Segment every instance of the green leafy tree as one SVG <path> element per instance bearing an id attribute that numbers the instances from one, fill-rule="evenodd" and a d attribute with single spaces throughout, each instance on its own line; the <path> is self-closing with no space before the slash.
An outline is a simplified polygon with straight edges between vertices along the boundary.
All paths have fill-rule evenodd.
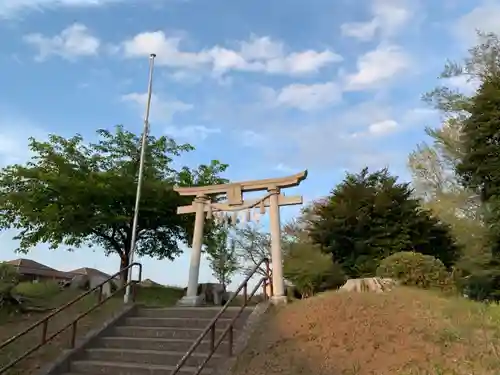
<path id="1" fill-rule="evenodd" d="M 230 236 L 235 246 L 237 256 L 239 260 L 240 270 L 246 275 L 250 273 L 260 262 L 264 258 L 271 259 L 271 252 L 270 248 L 271 244 L 271 238 L 269 233 L 262 230 L 260 226 L 252 223 L 248 223 L 233 229 Z M 266 276 L 266 270 L 262 267 L 256 270 L 256 273 L 262 276 Z"/>
<path id="2" fill-rule="evenodd" d="M 397 178 L 390 175 L 386 168 L 370 174 L 367 167 L 358 174 L 348 174 L 342 183 L 336 186 L 323 202 L 314 206 L 314 214 L 308 223 L 310 235 L 314 242 L 320 245 L 324 251 L 330 253 L 335 261 L 340 264 L 348 276 L 353 277 L 373 276 L 381 260 L 397 252 L 410 250 L 434 256 L 442 261 L 447 267 L 451 267 L 458 257 L 460 252 L 446 225 L 431 215 L 429 211 L 422 208 L 418 199 L 413 198 L 413 192 L 408 183 L 398 183 Z"/>
<path id="3" fill-rule="evenodd" d="M 468 118 L 473 97 L 475 93 L 475 87 L 479 86 L 482 82 L 489 77 L 497 75 L 500 71 L 500 38 L 494 33 L 485 33 L 478 30 L 477 37 L 477 44 L 468 50 L 468 54 L 462 61 L 448 61 L 439 77 L 443 83 L 424 95 L 423 99 L 437 109 L 450 121 L 460 124 Z"/>
<path id="4" fill-rule="evenodd" d="M 470 116 L 464 121 L 462 130 L 464 143 L 465 153 L 456 170 L 466 187 L 480 193 L 481 199 L 486 206 L 486 216 L 493 242 L 493 250 L 496 254 L 500 254 L 500 236 L 498 232 L 500 228 L 500 119 L 500 76 L 496 75 L 485 78 L 478 91 L 469 110 Z"/>
<path id="5" fill-rule="evenodd" d="M 491 258 L 491 253 L 485 243 L 484 239 L 488 229 L 484 224 L 482 213 L 482 204 L 477 193 L 473 190 L 464 187 L 459 180 L 455 170 L 464 154 L 464 150 L 461 123 L 446 121 L 440 128 L 433 129 L 427 128 L 426 132 L 433 142 L 420 144 L 415 151 L 410 154 L 408 164 L 413 177 L 412 181 L 417 197 L 421 198 L 423 206 L 429 209 L 441 220 L 450 226 L 452 233 L 463 250 L 462 255 L 456 266 L 464 275 L 468 275 L 484 268 Z"/>
<path id="6" fill-rule="evenodd" d="M 433 198 L 426 202 L 439 218 L 451 225 L 453 232 L 464 249 L 462 258 L 457 266 L 464 276 L 459 284 L 474 292 L 467 293 L 480 299 L 499 286 L 500 266 L 490 242 L 493 238 L 487 234 L 497 232 L 497 229 L 491 228 L 493 204 L 485 205 L 485 196 L 481 197 L 481 187 L 477 186 L 477 181 L 468 180 L 466 169 L 457 174 L 459 165 L 468 153 L 465 142 L 467 138 L 463 132 L 466 122 L 474 110 L 477 88 L 493 77 L 498 77 L 500 70 L 500 38 L 494 33 L 478 32 L 477 44 L 469 49 L 468 55 L 460 61 L 448 61 L 441 75 L 441 84 L 431 91 L 424 95 L 424 100 L 436 108 L 445 120 L 445 125 L 440 129 L 435 129 L 429 134 L 435 142 L 430 147 L 434 150 L 439 162 L 445 168 L 435 168 L 436 162 L 427 163 L 427 168 L 419 169 L 432 172 L 413 177 L 426 184 L 432 190 L 441 179 L 432 177 L 437 175 L 446 176 L 447 181 L 453 183 L 445 185 L 446 190 L 439 188 Z M 417 159 L 422 160 L 422 153 L 417 150 Z"/>
<path id="7" fill-rule="evenodd" d="M 70 138 L 53 135 L 45 142 L 30 138 L 30 146 L 33 156 L 30 161 L 23 165 L 18 164 L 5 167 L 0 173 L 0 226 L 20 230 L 15 238 L 20 241 L 19 252 L 27 252 L 38 243 L 48 243 L 53 250 L 62 245 L 77 248 L 83 245 L 103 248 L 106 254 L 119 254 L 121 269 L 129 264 L 132 226 L 140 152 L 140 138 L 119 125 L 114 131 L 97 130 L 98 143 L 86 143 L 80 134 Z M 189 198 L 179 196 L 173 189 L 174 185 L 187 186 L 228 182 L 219 176 L 228 166 L 215 160 L 194 170 L 184 167 L 177 171 L 172 164 L 174 158 L 194 149 L 188 144 L 179 145 L 170 138 L 148 136 L 141 197 L 136 247 L 137 255 L 171 259 L 182 252 L 178 242 L 187 242 L 191 237 L 194 215 L 177 215 L 176 210 L 178 206 L 191 203 Z M 126 280 L 126 272 L 122 277 Z"/>
<path id="8" fill-rule="evenodd" d="M 245 274 L 249 274 L 260 262 L 263 258 L 267 258 L 272 262 L 271 249 L 271 234 L 263 230 L 261 224 L 252 223 L 248 223 L 243 225 L 235 227 L 231 232 L 230 236 L 235 245 L 237 256 L 239 260 L 240 270 Z M 285 224 L 281 231 L 282 252 L 285 256 L 291 244 L 300 240 L 304 235 L 302 226 L 298 226 L 295 221 Z M 256 272 L 262 276 L 266 276 L 266 270 L 261 266 Z"/>
<path id="9" fill-rule="evenodd" d="M 238 259 L 234 242 L 229 240 L 228 231 L 229 231 L 227 227 L 222 225 L 216 225 L 213 231 L 211 238 L 206 241 L 205 251 L 208 255 L 208 258 L 213 275 L 224 288 L 225 289 L 227 285 L 231 283 L 231 279 L 236 272 L 238 271 L 239 267 Z"/>
<path id="10" fill-rule="evenodd" d="M 330 256 L 321 252 L 319 247 L 308 242 L 298 242 L 290 245 L 290 248 L 284 258 L 284 277 L 294 285 L 303 298 L 307 298 L 318 292 L 339 287 L 345 282 L 345 276 L 339 265 L 332 263 Z"/>

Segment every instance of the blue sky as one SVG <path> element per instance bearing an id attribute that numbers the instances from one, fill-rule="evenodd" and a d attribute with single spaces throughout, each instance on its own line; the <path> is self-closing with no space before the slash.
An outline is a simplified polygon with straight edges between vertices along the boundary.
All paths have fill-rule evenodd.
<path id="1" fill-rule="evenodd" d="M 227 176 L 233 180 L 252 179 L 286 175 L 308 168 L 309 176 L 296 191 L 307 201 L 324 195 L 343 178 L 345 170 L 356 172 L 366 165 L 375 168 L 386 166 L 404 179 L 409 179 L 405 161 L 409 152 L 424 139 L 423 127 L 439 125 L 439 116 L 420 101 L 421 94 L 433 88 L 446 59 L 460 58 L 474 41 L 474 30 L 499 31 L 500 1 L 448 0 L 256 0 L 250 1 L 206 0 L 1 0 L 0 9 L 0 165 L 26 160 L 29 156 L 26 138 L 33 136 L 42 138 L 51 132 L 69 136 L 80 133 L 91 141 L 97 128 L 110 128 L 119 123 L 138 134 L 141 130 L 147 82 L 148 54 L 157 53 L 151 120 L 152 133 L 167 134 L 179 141 L 192 143 L 197 151 L 182 156 L 176 163 L 193 166 L 216 158 L 231 165 Z M 70 253 L 62 250 L 52 251 L 40 244 L 28 256 L 52 267 L 67 270 L 82 266 L 95 267 L 110 272 L 116 271 L 118 259 L 85 249 Z M 146 276 L 163 283 L 186 285 L 189 255 L 188 251 L 174 262 L 143 259 Z M 1 233 L 1 259 L 17 258 L 11 231 Z M 284 220 L 298 213 L 297 207 L 282 210 Z M 200 279 L 209 282 L 211 274 L 205 262 Z"/>

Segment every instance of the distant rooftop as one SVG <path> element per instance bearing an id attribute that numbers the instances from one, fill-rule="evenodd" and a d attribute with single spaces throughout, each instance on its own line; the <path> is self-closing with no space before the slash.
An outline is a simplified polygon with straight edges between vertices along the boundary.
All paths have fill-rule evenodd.
<path id="1" fill-rule="evenodd" d="M 52 268 L 32 260 L 23 258 L 4 262 L 15 267 L 20 274 L 31 275 L 60 278 L 65 278 L 70 279 L 73 275 L 66 272 L 63 272 Z"/>

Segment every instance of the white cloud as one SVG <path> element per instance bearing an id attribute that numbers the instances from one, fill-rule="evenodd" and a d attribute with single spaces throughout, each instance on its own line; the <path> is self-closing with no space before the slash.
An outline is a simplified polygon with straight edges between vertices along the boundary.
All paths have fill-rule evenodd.
<path id="1" fill-rule="evenodd" d="M 277 171 L 285 173 L 293 173 L 297 170 L 285 164 L 281 163 L 277 164 L 274 169 Z"/>
<path id="2" fill-rule="evenodd" d="M 372 40 L 378 32 L 383 37 L 390 37 L 399 31 L 408 21 L 412 15 L 412 10 L 409 2 L 400 0 L 373 0 L 371 11 L 374 17 L 369 21 L 365 22 L 354 22 L 341 25 L 341 29 L 342 35 L 352 37 L 364 41 Z"/>
<path id="3" fill-rule="evenodd" d="M 400 47 L 393 45 L 380 45 L 378 48 L 363 55 L 358 59 L 357 66 L 358 71 L 354 74 L 347 76 L 346 85 L 346 90 L 361 90 L 375 88 L 384 83 L 392 79 L 409 68 L 410 64 L 410 58 Z"/>
<path id="4" fill-rule="evenodd" d="M 397 129 L 398 125 L 397 121 L 391 120 L 386 120 L 384 121 L 376 122 L 369 125 L 368 130 L 369 133 L 376 136 L 385 135 L 392 132 Z"/>
<path id="5" fill-rule="evenodd" d="M 244 41 L 240 43 L 240 52 L 244 59 L 252 60 L 257 59 L 266 60 L 275 58 L 279 58 L 284 55 L 284 45 L 281 43 L 273 41 L 270 37 L 263 37 L 259 38 L 253 37 L 248 41 Z"/>
<path id="6" fill-rule="evenodd" d="M 263 144 L 266 143 L 266 139 L 263 135 L 252 130 L 245 130 L 240 134 L 235 134 L 235 137 L 239 139 L 242 144 L 247 147 L 262 147 Z"/>
<path id="7" fill-rule="evenodd" d="M 354 139 L 367 138 L 382 137 L 393 133 L 401 129 L 401 126 L 395 120 L 389 119 L 385 119 L 387 120 L 377 121 L 369 124 L 365 131 L 355 132 L 350 134 L 349 138 L 356 138 Z"/>
<path id="8" fill-rule="evenodd" d="M 298 75 L 316 72 L 328 65 L 343 60 L 340 56 L 328 49 L 323 51 L 308 50 L 299 52 L 286 53 L 284 45 L 267 37 L 259 37 L 252 36 L 249 41 L 240 42 L 238 49 L 231 49 L 217 45 L 210 48 L 197 51 L 183 51 L 180 47 L 182 37 L 168 37 L 161 31 L 140 33 L 121 44 L 121 50 L 126 58 L 144 57 L 154 53 L 158 55 L 156 61 L 158 65 L 184 69 L 193 69 L 205 67 L 210 67 L 215 73 L 221 74 L 231 70 L 262 72 L 273 74 L 281 74 Z"/>
<path id="9" fill-rule="evenodd" d="M 327 82 L 308 85 L 304 84 L 293 84 L 286 86 L 277 92 L 274 90 L 268 88 L 264 90 L 264 100 L 272 106 L 284 106 L 299 109 L 303 111 L 313 111 L 338 103 L 341 99 L 342 95 L 340 87 L 336 84 L 332 82 Z"/>
<path id="10" fill-rule="evenodd" d="M 388 98 L 379 98 L 353 105 L 344 104 L 335 111 L 329 112 L 327 116 L 314 116 L 315 120 L 303 122 L 301 117 L 294 121 L 294 119 L 270 121 L 268 126 L 260 130 L 260 136 L 268 140 L 280 139 L 280 142 L 268 142 L 259 144 L 260 152 L 265 153 L 265 158 L 275 166 L 281 163 L 296 166 L 306 166 L 311 169 L 320 169 L 331 170 L 337 167 L 344 167 L 352 171 L 367 165 L 374 168 L 390 165 L 392 170 L 399 174 L 404 172 L 406 167 L 406 157 L 404 147 L 410 147 L 408 134 L 415 135 L 415 130 L 437 123 L 436 112 L 425 108 L 395 108 L 387 105 Z"/>
<path id="11" fill-rule="evenodd" d="M 51 9 L 63 7 L 72 8 L 96 7 L 103 6 L 124 1 L 125 0 L 2 0 L 0 3 L 0 18 L 10 18 L 18 16 L 21 13 L 27 11 L 41 11 L 47 9 Z"/>
<path id="12" fill-rule="evenodd" d="M 176 139 L 182 139 L 186 140 L 190 142 L 203 141 L 209 136 L 215 134 L 219 134 L 222 130 L 218 128 L 211 128 L 201 125 L 198 126 L 179 126 L 175 127 L 171 126 L 167 126 L 165 129 L 165 133 L 170 136 Z"/>
<path id="13" fill-rule="evenodd" d="M 341 25 L 341 32 L 343 36 L 347 36 L 355 38 L 364 41 L 368 41 L 372 39 L 375 35 L 377 28 L 377 24 L 372 21 L 368 22 L 358 22 L 348 23 Z"/>
<path id="14" fill-rule="evenodd" d="M 427 126 L 432 122 L 439 122 L 440 114 L 437 110 L 429 108 L 420 108 L 416 107 L 418 108 L 413 108 L 408 110 L 404 113 L 400 119 L 400 123 L 404 124 L 406 126 L 418 126 L 422 127 Z"/>
<path id="15" fill-rule="evenodd" d="M 155 94 L 152 94 L 151 101 L 150 120 L 154 122 L 164 123 L 170 121 L 175 113 L 185 112 L 193 109 L 193 105 L 176 100 L 164 100 Z M 122 96 L 122 100 L 133 104 L 137 108 L 141 115 L 144 115 L 147 99 L 147 93 L 130 93 Z"/>
<path id="16" fill-rule="evenodd" d="M 456 35 L 468 44 L 473 44 L 476 40 L 476 30 L 478 29 L 485 32 L 489 32 L 500 33 L 500 24 L 498 21 L 500 17 L 500 4 L 497 2 L 492 2 L 490 1 L 473 9 L 472 11 L 462 16 L 454 26 L 454 31 Z"/>
<path id="17" fill-rule="evenodd" d="M 38 52 L 35 60 L 42 61 L 52 55 L 56 55 L 68 60 L 73 60 L 78 57 L 89 56 L 96 56 L 101 45 L 100 40 L 91 34 L 86 26 L 76 23 L 63 30 L 57 35 L 50 37 L 45 36 L 39 33 L 26 35 L 23 39 L 25 42 L 37 48 Z"/>

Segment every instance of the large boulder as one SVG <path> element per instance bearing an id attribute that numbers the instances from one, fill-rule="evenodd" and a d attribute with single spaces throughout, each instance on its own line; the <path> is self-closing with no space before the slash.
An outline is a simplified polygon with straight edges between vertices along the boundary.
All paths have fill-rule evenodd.
<path id="1" fill-rule="evenodd" d="M 74 289 L 83 290 L 87 289 L 89 285 L 89 279 L 88 275 L 81 274 L 83 275 L 75 275 L 67 285 L 70 289 Z"/>
<path id="2" fill-rule="evenodd" d="M 379 293 L 390 290 L 395 287 L 399 283 L 397 281 L 389 278 L 371 277 L 373 278 L 365 278 L 351 279 L 347 280 L 343 286 L 339 288 L 339 291 L 344 292 L 374 292 Z"/>
<path id="3" fill-rule="evenodd" d="M 80 275 L 75 275 L 72 279 L 66 286 L 72 289 L 79 290 L 90 290 L 95 288 L 102 284 L 102 297 L 105 298 L 111 295 L 116 288 L 114 281 L 112 280 L 105 282 L 108 278 L 104 276 L 96 275 L 87 275 L 84 274 Z"/>
<path id="4" fill-rule="evenodd" d="M 115 287 L 112 280 L 106 282 L 106 281 L 109 277 L 94 275 L 93 275 L 89 277 L 89 288 L 92 289 L 97 287 L 102 284 L 102 297 L 105 298 L 111 296 L 112 292 Z"/>
<path id="5" fill-rule="evenodd" d="M 198 285 L 197 294 L 202 300 L 204 304 L 209 305 L 214 305 L 219 306 L 223 305 L 228 301 L 230 297 L 230 293 L 227 292 L 222 284 L 214 283 L 200 283 Z M 184 288 L 184 292 L 187 293 L 187 288 Z"/>

